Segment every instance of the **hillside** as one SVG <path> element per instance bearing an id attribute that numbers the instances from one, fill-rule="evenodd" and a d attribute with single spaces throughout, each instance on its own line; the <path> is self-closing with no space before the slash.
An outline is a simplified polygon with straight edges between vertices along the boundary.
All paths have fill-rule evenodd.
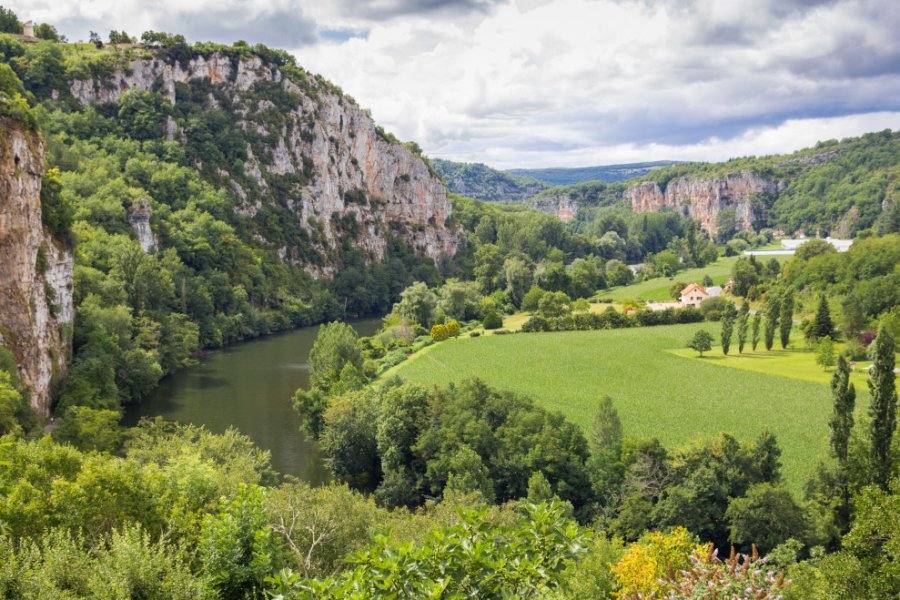
<path id="1" fill-rule="evenodd" d="M 634 181 L 616 188 L 591 184 L 546 190 L 531 203 L 535 207 L 570 221 L 580 208 L 589 208 L 621 202 L 636 212 L 675 211 L 698 222 L 707 233 L 725 239 L 738 231 L 770 227 L 782 231 L 787 235 L 829 233 L 837 237 L 849 237 L 864 229 L 875 227 L 882 232 L 894 231 L 900 209 L 900 133 L 887 130 L 839 141 L 826 141 L 791 154 L 742 158 L 716 163 L 686 163 L 655 170 Z M 589 211 L 581 217 L 592 218 Z"/>
<path id="2" fill-rule="evenodd" d="M 34 104 L 37 118 L 28 202 L 35 202 L 45 163 L 58 167 L 59 204 L 66 215 L 60 234 L 75 243 L 74 287 L 66 287 L 78 316 L 74 330 L 74 358 L 58 410 L 75 404 L 109 409 L 144 398 L 164 375 L 191 363 L 199 348 L 214 348 L 268 333 L 327 320 L 387 311 L 403 288 L 414 280 L 438 281 L 438 264 L 456 253 L 462 234 L 453 222 L 447 190 L 414 145 L 404 145 L 373 122 L 369 114 L 327 80 L 302 70 L 288 53 L 260 46 L 187 44 L 182 37 L 155 33 L 143 48 L 60 43 L 0 35 L 0 66 L 5 70 L 2 82 L 22 92 L 20 105 Z M 64 365 L 40 374 L 41 414 L 48 415 L 47 387 Z M 48 248 L 44 253 L 53 274 L 56 255 Z M 19 155 L 10 171 L 21 172 Z M 29 243 L 33 255 L 39 242 Z"/>
<path id="3" fill-rule="evenodd" d="M 548 183 L 529 177 L 515 175 L 494 169 L 479 163 L 463 163 L 437 159 L 433 159 L 432 163 L 436 171 L 445 181 L 451 192 L 484 201 L 516 202 L 527 200 L 548 187 Z"/>
<path id="4" fill-rule="evenodd" d="M 505 172 L 512 175 L 534 178 L 553 186 L 565 186 L 592 181 L 600 181 L 608 183 L 613 183 L 643 176 L 654 170 L 679 164 L 678 161 L 664 161 L 656 161 L 574 168 L 511 169 Z"/>

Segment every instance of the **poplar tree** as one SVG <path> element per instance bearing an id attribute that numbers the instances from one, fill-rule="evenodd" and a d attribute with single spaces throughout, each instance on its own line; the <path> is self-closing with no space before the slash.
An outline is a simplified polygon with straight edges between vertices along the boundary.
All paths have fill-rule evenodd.
<path id="1" fill-rule="evenodd" d="M 750 307 L 748 302 L 744 300 L 739 312 L 737 333 L 738 335 L 738 347 L 739 353 L 743 353 L 747 337 L 749 321 Z"/>
<path id="2" fill-rule="evenodd" d="M 762 319 L 762 314 L 758 311 L 754 316 L 752 326 L 752 347 L 753 351 L 756 351 L 759 341 L 760 327 Z"/>
<path id="3" fill-rule="evenodd" d="M 726 306 L 723 314 L 722 321 L 721 342 L 723 354 L 727 355 L 729 351 L 735 319 L 736 311 L 733 303 L 729 302 Z"/>
<path id="4" fill-rule="evenodd" d="M 768 352 L 772 349 L 774 342 L 775 332 L 778 322 L 780 307 L 780 299 L 774 293 L 767 303 L 766 308 L 766 320 L 764 336 L 765 347 Z"/>
<path id="5" fill-rule="evenodd" d="M 850 434 L 854 424 L 854 414 L 856 393 L 854 385 L 849 382 L 850 366 L 842 354 L 838 359 L 837 368 L 832 378 L 831 385 L 833 404 L 833 414 L 829 422 L 831 433 L 831 448 L 834 455 L 843 468 L 846 464 Z"/>
<path id="6" fill-rule="evenodd" d="M 783 349 L 788 347 L 790 340 L 790 335 L 793 324 L 794 294 L 790 291 L 786 291 L 781 303 L 780 330 L 780 342 Z"/>
<path id="7" fill-rule="evenodd" d="M 887 327 L 881 326 L 875 342 L 873 366 L 869 376 L 868 385 L 871 398 L 869 413 L 871 420 L 870 433 L 873 482 L 886 489 L 891 469 L 890 451 L 892 438 L 896 427 L 897 407 L 897 394 L 895 386 L 895 341 Z"/>

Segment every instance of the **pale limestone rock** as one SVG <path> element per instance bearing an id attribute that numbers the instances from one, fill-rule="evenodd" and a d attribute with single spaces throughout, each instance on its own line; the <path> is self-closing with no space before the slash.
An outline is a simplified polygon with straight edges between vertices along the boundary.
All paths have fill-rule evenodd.
<path id="1" fill-rule="evenodd" d="M 51 238 L 42 225 L 40 195 L 44 161 L 43 147 L 38 135 L 23 131 L 19 124 L 3 118 L 0 125 L 3 134 L 0 138 L 0 343 L 12 353 L 18 363 L 20 379 L 31 389 L 30 403 L 41 419 L 48 418 L 54 388 L 65 374 L 71 347 L 71 336 L 74 317 L 73 302 L 73 257 L 69 251 Z"/>

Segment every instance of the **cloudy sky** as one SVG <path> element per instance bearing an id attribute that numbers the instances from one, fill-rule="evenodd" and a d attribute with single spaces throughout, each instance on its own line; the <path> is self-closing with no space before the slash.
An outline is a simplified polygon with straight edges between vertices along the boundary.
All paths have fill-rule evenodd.
<path id="1" fill-rule="evenodd" d="M 260 42 L 294 51 L 300 64 L 331 79 L 373 112 L 375 119 L 401 138 L 416 140 L 433 157 L 483 162 L 496 167 L 581 166 L 662 159 L 721 160 L 740 155 L 783 152 L 809 145 L 820 139 L 839 138 L 887 128 L 900 129 L 900 0 L 310 0 L 0 0 L 24 18 L 50 22 L 71 39 L 86 39 L 89 30 L 124 29 L 133 35 L 149 29 L 184 33 L 191 40 Z"/>

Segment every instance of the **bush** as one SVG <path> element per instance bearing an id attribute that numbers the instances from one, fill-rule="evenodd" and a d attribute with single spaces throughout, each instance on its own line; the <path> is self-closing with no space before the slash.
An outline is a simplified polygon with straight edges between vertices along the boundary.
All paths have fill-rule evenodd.
<path id="1" fill-rule="evenodd" d="M 483 321 L 483 325 L 486 330 L 491 330 L 498 329 L 503 326 L 502 318 L 494 311 L 489 311 L 486 315 Z"/>

